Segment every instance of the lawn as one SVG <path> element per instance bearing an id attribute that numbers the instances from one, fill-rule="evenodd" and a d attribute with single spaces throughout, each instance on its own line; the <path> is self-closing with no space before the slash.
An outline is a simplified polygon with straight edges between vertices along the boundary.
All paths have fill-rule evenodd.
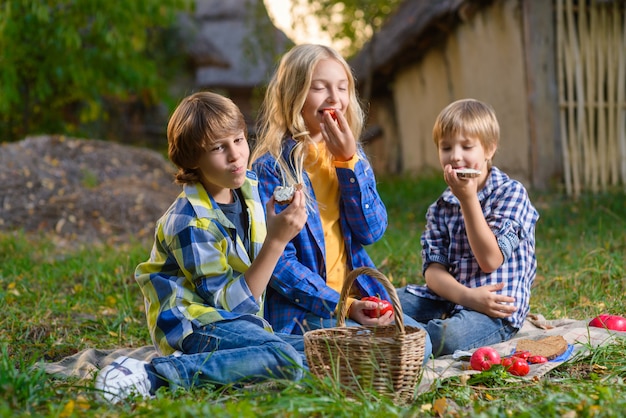
<path id="1" fill-rule="evenodd" d="M 113 406 L 97 400 L 91 380 L 57 379 L 31 367 L 38 361 L 54 361 L 87 348 L 137 347 L 149 344 L 140 292 L 133 278 L 134 266 L 148 256 L 150 243 L 137 241 L 115 246 L 91 246 L 69 251 L 49 237 L 15 232 L 0 233 L 0 301 L 3 311 L 0 321 L 0 416 L 136 416 L 307 417 L 434 416 L 444 412 L 449 416 L 619 416 L 626 408 L 626 365 L 622 359 L 626 344 L 622 338 L 615 344 L 594 349 L 589 356 L 570 360 L 537 381 L 523 381 L 507 378 L 496 370 L 476 375 L 468 381 L 456 378 L 437 381 L 429 391 L 419 394 L 412 405 L 398 406 L 383 398 L 347 399 L 327 382 L 308 377 L 298 383 L 282 382 L 239 390 L 232 388 L 198 388 L 188 392 L 159 392 L 156 400 L 131 402 Z M 549 319 L 562 318 L 586 319 L 604 312 L 626 315 L 626 198 L 623 190 L 570 199 L 558 193 L 530 193 L 541 216 L 537 228 L 538 275 L 533 291 L 531 310 Z M 419 239 L 427 206 L 442 191 L 443 183 L 437 175 L 412 178 L 380 178 L 379 189 L 389 211 L 390 226 L 385 238 L 368 249 L 379 267 L 397 286 L 422 280 Z"/>

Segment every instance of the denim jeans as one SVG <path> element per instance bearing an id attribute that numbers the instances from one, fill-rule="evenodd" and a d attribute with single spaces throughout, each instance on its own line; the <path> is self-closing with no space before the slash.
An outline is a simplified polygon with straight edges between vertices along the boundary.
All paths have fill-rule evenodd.
<path id="1" fill-rule="evenodd" d="M 175 354 L 152 359 L 151 363 L 158 375 L 169 384 L 171 390 L 180 387 L 187 389 L 204 384 L 224 385 L 234 383 L 252 383 L 274 378 L 283 378 L 297 381 L 302 377 L 305 366 L 303 336 L 297 335 L 273 334 L 246 320 L 228 320 L 207 325 L 185 338 L 183 342 L 184 354 Z"/>
<path id="2" fill-rule="evenodd" d="M 455 304 L 451 302 L 434 300 L 417 296 L 409 292 L 404 287 L 396 290 L 404 313 L 424 325 L 431 339 L 434 357 L 450 354 L 457 350 L 468 350 L 487 345 L 495 344 L 509 340 L 517 333 L 518 329 L 511 326 L 505 319 L 493 318 L 479 312 L 470 310 L 454 310 Z"/>
<path id="3" fill-rule="evenodd" d="M 305 318 L 306 327 L 304 331 L 325 328 L 330 328 L 335 327 L 337 323 L 336 318 L 320 318 L 309 312 Z M 424 359 L 423 364 L 426 364 L 432 353 L 432 346 L 430 337 L 429 337 L 428 332 L 425 338 Z M 419 328 L 426 330 L 425 326 L 405 314 L 403 316 L 405 326 L 409 326 Z M 346 319 L 345 326 L 351 327 L 356 326 L 361 326 L 360 324 L 350 319 Z"/>

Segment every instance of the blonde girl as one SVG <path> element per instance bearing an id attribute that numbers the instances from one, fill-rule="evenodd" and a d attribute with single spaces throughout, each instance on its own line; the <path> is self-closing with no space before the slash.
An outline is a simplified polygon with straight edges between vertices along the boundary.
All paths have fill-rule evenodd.
<path id="1" fill-rule="evenodd" d="M 261 199 L 268 202 L 276 186 L 300 183 L 307 197 L 309 214 L 305 227 L 287 246 L 276 267 L 267 292 L 266 317 L 279 333 L 301 333 L 309 329 L 334 326 L 336 309 L 343 280 L 349 271 L 360 266 L 375 267 L 364 248 L 380 239 L 387 228 L 387 211 L 377 191 L 373 170 L 358 141 L 364 124 L 364 115 L 357 96 L 354 79 L 349 64 L 333 49 L 324 45 L 303 44 L 295 47 L 283 56 L 268 87 L 260 113 L 257 142 L 251 156 L 252 168 L 258 175 Z M 389 313 L 378 318 L 371 318 L 363 311 L 377 308 L 376 302 L 359 300 L 369 295 L 389 299 L 385 289 L 373 278 L 361 275 L 354 283 L 347 324 L 386 325 L 393 321 L 393 315 Z M 409 325 L 417 325 L 416 321 L 407 319 Z"/>

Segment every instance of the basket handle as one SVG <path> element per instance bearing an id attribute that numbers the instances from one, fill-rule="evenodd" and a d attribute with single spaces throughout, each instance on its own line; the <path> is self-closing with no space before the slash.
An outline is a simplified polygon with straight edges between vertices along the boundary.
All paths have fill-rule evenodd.
<path id="1" fill-rule="evenodd" d="M 341 291 L 337 310 L 340 314 L 337 320 L 337 326 L 341 327 L 345 326 L 345 319 L 347 315 L 348 306 L 346 300 L 353 283 L 359 275 L 366 275 L 375 278 L 381 283 L 388 293 L 391 299 L 392 304 L 394 308 L 394 321 L 398 334 L 405 334 L 405 329 L 402 308 L 397 295 L 395 288 L 386 276 L 374 268 L 368 267 L 358 267 L 350 272 L 345 279 Z"/>

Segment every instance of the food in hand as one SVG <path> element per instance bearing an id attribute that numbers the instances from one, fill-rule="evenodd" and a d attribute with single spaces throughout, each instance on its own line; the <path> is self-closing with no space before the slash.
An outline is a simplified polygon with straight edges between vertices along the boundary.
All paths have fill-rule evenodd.
<path id="1" fill-rule="evenodd" d="M 292 202 L 295 192 L 302 189 L 302 185 L 298 183 L 291 186 L 277 186 L 274 191 L 273 194 L 275 201 L 279 204 L 289 204 Z"/>
<path id="2" fill-rule="evenodd" d="M 334 119 L 332 120 L 337 121 L 338 117 L 337 116 L 336 109 L 332 108 L 325 108 L 324 111 L 330 113 L 330 116 Z"/>
<path id="3" fill-rule="evenodd" d="M 626 318 L 617 315 L 603 314 L 593 319 L 589 322 L 589 326 L 603 328 L 616 331 L 626 331 Z"/>
<path id="4" fill-rule="evenodd" d="M 479 177 L 481 173 L 481 171 L 469 168 L 465 168 L 461 169 L 456 169 L 455 171 L 458 177 L 461 178 L 472 178 Z"/>
<path id="5" fill-rule="evenodd" d="M 500 364 L 501 360 L 499 353 L 491 347 L 485 346 L 477 349 L 472 355 L 470 359 L 470 365 L 473 370 L 482 371 L 490 369 L 492 365 L 496 364 Z"/>
<path id="6" fill-rule="evenodd" d="M 378 318 L 384 315 L 388 312 L 394 312 L 393 305 L 389 301 L 380 299 L 380 298 L 374 296 L 371 296 L 360 299 L 364 301 L 369 301 L 376 302 L 378 305 L 376 309 L 368 309 L 362 311 L 371 318 Z"/>

